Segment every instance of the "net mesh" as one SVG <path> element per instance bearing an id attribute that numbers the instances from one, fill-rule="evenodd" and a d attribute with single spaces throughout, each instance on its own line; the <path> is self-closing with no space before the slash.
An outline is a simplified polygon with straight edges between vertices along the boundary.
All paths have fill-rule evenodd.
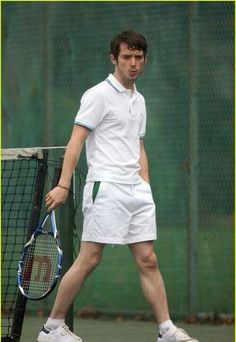
<path id="1" fill-rule="evenodd" d="M 3 160 L 1 172 L 2 186 L 2 273 L 2 331 L 1 329 L 2 336 L 11 336 L 11 332 L 13 321 L 15 314 L 18 291 L 16 276 L 16 272 L 20 254 L 25 243 L 28 234 L 29 222 L 32 211 L 34 192 L 38 168 L 38 159 L 19 159 L 17 160 Z"/>
<path id="2" fill-rule="evenodd" d="M 48 2 L 42 3 L 2 2 L 2 62 L 3 146 L 49 146 L 66 145 L 79 104 L 79 99 L 85 90 L 104 79 L 113 69 L 109 60 L 109 43 L 114 33 L 130 27 L 142 32 L 149 44 L 148 62 L 142 76 L 137 82 L 137 87 L 146 99 L 148 118 L 145 145 L 149 158 L 149 167 L 154 198 L 157 204 L 158 240 L 155 245 L 167 290 L 172 315 L 184 317 L 190 313 L 207 312 L 232 314 L 234 310 L 233 294 L 234 274 L 233 249 L 234 233 L 233 226 L 234 204 L 234 13 L 234 4 L 230 2 Z M 104 250 L 103 262 L 87 283 L 74 307 L 80 315 L 81 308 L 91 307 L 95 310 L 121 312 L 143 312 L 148 315 L 151 310 L 142 297 L 137 274 L 128 250 L 122 247 L 113 249 L 108 247 Z M 80 172 L 87 173 L 84 153 L 79 163 Z M 50 298 L 44 306 L 45 311 L 50 310 Z M 79 214 L 76 222 L 79 226 L 83 220 Z"/>

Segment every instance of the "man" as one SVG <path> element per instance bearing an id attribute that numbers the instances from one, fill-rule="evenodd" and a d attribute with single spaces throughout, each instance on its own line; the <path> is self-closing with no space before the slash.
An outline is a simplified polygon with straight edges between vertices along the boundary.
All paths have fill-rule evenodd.
<path id="1" fill-rule="evenodd" d="M 81 246 L 77 259 L 61 281 L 51 314 L 39 335 L 38 342 L 45 342 L 49 341 L 64 342 L 83 341 L 71 332 L 64 321 L 67 310 L 88 276 L 98 265 L 102 255 L 103 249 L 106 244 L 128 244 L 139 269 L 141 286 L 145 297 L 152 309 L 159 326 L 158 342 L 197 341 L 175 326 L 170 319 L 164 284 L 158 266 L 153 244 L 156 236 L 155 205 L 153 201 L 151 189 L 149 184 L 148 163 L 143 141 L 145 133 L 146 117 L 146 111 L 144 98 L 137 90 L 134 83 L 142 72 L 147 60 L 147 42 L 143 36 L 133 30 L 129 30 L 116 35 L 111 42 L 111 61 L 114 66 L 114 74 L 109 76 L 106 80 L 85 92 L 81 100 L 81 105 L 76 117 L 71 137 L 66 150 L 61 177 L 57 186 L 46 195 L 46 205 L 49 211 L 66 201 L 72 173 L 78 161 L 85 140 L 88 166 L 88 173 L 84 190 L 83 205 L 84 222 Z"/>

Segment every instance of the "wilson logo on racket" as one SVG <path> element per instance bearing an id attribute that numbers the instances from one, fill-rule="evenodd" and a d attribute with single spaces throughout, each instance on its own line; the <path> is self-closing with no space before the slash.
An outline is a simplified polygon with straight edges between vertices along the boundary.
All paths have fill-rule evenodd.
<path id="1" fill-rule="evenodd" d="M 34 300 L 38 300 L 44 298 L 51 293 L 55 287 L 61 272 L 62 256 L 63 254 L 60 245 L 59 235 L 57 230 L 55 216 L 55 212 L 52 211 L 47 213 L 32 235 L 30 239 L 26 244 L 22 252 L 18 265 L 17 279 L 19 288 L 23 295 L 28 298 Z"/>
<path id="2" fill-rule="evenodd" d="M 23 276 L 26 281 L 30 281 L 31 278 L 33 265 L 36 265 L 37 272 L 33 280 L 36 281 L 40 281 L 40 277 L 43 275 L 43 276 L 42 281 L 47 282 L 51 281 L 50 280 L 50 275 L 52 270 L 52 266 L 50 258 L 46 255 L 34 255 L 29 261 L 29 263 L 27 269 L 25 269 L 24 274 Z M 42 272 L 43 269 L 45 269 L 44 275 Z"/>

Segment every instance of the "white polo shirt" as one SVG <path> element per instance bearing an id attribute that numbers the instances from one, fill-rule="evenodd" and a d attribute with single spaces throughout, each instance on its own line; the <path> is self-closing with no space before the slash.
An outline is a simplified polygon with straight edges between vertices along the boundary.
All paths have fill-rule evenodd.
<path id="1" fill-rule="evenodd" d="M 86 91 L 82 97 L 80 107 L 75 119 L 75 124 L 88 127 L 91 131 L 86 141 L 86 152 L 88 167 L 87 181 L 104 181 L 120 183 L 133 184 L 140 182 L 139 172 L 140 144 L 140 138 L 144 138 L 146 125 L 146 110 L 144 97 L 139 93 L 135 86 L 133 92 L 123 87 L 111 73 L 107 79 Z"/>

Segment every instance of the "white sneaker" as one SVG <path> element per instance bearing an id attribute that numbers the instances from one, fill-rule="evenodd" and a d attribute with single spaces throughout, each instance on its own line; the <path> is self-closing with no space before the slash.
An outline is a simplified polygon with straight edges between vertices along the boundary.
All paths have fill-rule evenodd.
<path id="1" fill-rule="evenodd" d="M 158 337 L 157 342 L 200 342 L 194 338 L 190 337 L 183 329 L 178 328 L 175 326 L 171 328 L 166 332 L 162 335 L 159 333 Z"/>
<path id="2" fill-rule="evenodd" d="M 44 326 L 39 334 L 37 341 L 40 342 L 83 342 L 81 338 L 72 333 L 69 329 L 67 325 L 61 325 L 63 326 L 59 326 L 57 329 L 49 331 Z"/>

